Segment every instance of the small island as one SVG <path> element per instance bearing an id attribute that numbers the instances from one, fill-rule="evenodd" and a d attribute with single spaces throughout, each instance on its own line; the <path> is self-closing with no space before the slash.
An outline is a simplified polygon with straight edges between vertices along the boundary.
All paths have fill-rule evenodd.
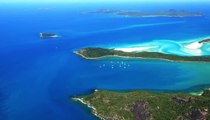
<path id="1" fill-rule="evenodd" d="M 91 109 L 93 114 L 103 120 L 210 120 L 210 90 L 205 90 L 202 95 L 193 95 L 181 93 L 159 93 L 144 91 L 119 92 L 95 90 L 95 92 L 87 96 L 73 98 L 73 100 L 78 101 L 83 104 L 87 105 Z"/>
<path id="2" fill-rule="evenodd" d="M 77 54 L 83 57 L 83 58 L 90 59 L 96 59 L 109 56 L 114 56 L 130 58 L 138 58 L 155 59 L 160 59 L 172 61 L 185 62 L 183 61 L 194 62 L 210 62 L 210 56 L 181 56 L 169 54 L 167 54 L 156 52 L 126 52 L 118 50 L 105 48 L 85 48 L 74 52 Z"/>
<path id="3" fill-rule="evenodd" d="M 44 33 L 40 33 L 40 37 L 43 38 L 54 38 L 59 36 L 56 34 Z"/>
<path id="4" fill-rule="evenodd" d="M 83 14 L 110 14 L 122 16 L 135 17 L 194 17 L 203 16 L 203 13 L 199 12 L 191 12 L 182 10 L 178 10 L 172 9 L 164 11 L 152 12 L 136 11 L 129 11 L 117 10 L 101 9 L 103 10 L 99 10 L 91 12 L 83 12 Z"/>

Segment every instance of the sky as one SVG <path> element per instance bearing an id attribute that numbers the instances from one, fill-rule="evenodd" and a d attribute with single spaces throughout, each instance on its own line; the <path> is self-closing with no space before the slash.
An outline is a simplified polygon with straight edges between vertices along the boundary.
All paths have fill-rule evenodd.
<path id="1" fill-rule="evenodd" d="M 0 2 L 210 2 L 210 0 L 0 0 Z"/>

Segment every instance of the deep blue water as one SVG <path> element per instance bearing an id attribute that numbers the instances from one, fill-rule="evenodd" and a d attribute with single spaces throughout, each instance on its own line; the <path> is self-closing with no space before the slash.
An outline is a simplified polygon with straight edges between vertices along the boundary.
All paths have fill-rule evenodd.
<path id="1" fill-rule="evenodd" d="M 162 40 L 164 39 L 178 41 L 193 39 L 208 36 L 210 35 L 210 18 L 208 9 L 210 5 L 206 4 L 163 4 L 165 5 L 157 4 L 101 4 L 97 3 L 87 4 L 88 3 L 74 4 L 23 4 L 17 3 L 15 4 L 0 4 L 0 57 L 0 120 L 92 120 L 96 119 L 81 105 L 70 100 L 70 97 L 91 93 L 95 89 L 122 90 L 147 89 L 158 90 L 178 90 L 187 89 L 196 86 L 210 84 L 210 70 L 209 63 L 178 63 L 156 60 L 147 60 L 116 58 L 109 58 L 98 60 L 86 60 L 74 54 L 73 51 L 84 47 L 105 46 L 116 46 L 126 44 L 131 44 L 149 42 L 153 40 Z M 172 9 L 181 9 L 193 11 L 200 11 L 207 14 L 203 17 L 173 18 L 151 18 L 123 17 L 108 15 L 84 15 L 80 12 L 87 11 L 93 11 L 99 9 L 148 10 L 146 11 L 164 10 Z M 62 37 L 51 39 L 39 39 L 39 32 L 46 32 L 59 34 Z M 155 24 L 147 26 L 130 28 L 129 26 L 138 25 L 142 24 Z M 155 25 L 159 23 L 171 23 L 183 21 L 185 23 Z"/>

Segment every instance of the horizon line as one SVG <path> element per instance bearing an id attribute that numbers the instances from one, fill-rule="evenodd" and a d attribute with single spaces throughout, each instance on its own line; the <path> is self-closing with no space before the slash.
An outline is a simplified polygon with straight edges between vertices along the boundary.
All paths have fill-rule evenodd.
<path id="1" fill-rule="evenodd" d="M 34 1 L 32 0 L 33 1 L 17 0 L 18 1 L 12 0 L 13 1 L 8 0 L 6 1 L 0 1 L 0 3 L 210 3 L 210 1 L 204 0 L 197 1 L 199 0 L 183 1 L 180 0 L 176 1 L 160 0 L 159 1 L 153 0 L 149 1 L 145 0 L 141 1 L 143 0 L 139 1 L 141 0 L 120 0 L 122 1 L 114 0 L 115 1 L 111 0 L 96 0 L 98 1 L 93 0 L 79 1 L 81 0 L 74 1 L 70 0 L 70 1 L 63 0 L 57 1 L 59 0 L 53 0 L 49 1 L 39 0 Z"/>

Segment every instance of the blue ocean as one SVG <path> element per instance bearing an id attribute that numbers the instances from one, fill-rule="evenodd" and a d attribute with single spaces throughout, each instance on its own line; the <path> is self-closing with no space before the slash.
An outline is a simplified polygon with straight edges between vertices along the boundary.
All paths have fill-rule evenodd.
<path id="1" fill-rule="evenodd" d="M 188 41 L 210 36 L 210 4 L 202 3 L 188 3 L 184 4 L 166 3 L 168 4 L 157 3 L 153 4 L 149 3 L 87 3 L 49 3 L 2 3 L 0 6 L 0 68 L 0 120 L 97 120 L 85 106 L 71 100 L 72 97 L 89 94 L 96 89 L 121 91 L 134 90 L 173 91 L 193 91 L 200 90 L 210 85 L 210 64 L 198 62 L 172 62 L 160 60 L 133 59 L 112 57 L 95 60 L 86 60 L 73 53 L 76 50 L 87 47 L 100 47 L 125 46 L 129 44 L 140 44 L 155 41 L 166 40 L 176 42 Z M 172 17 L 130 17 L 100 14 L 82 14 L 82 12 L 89 11 L 95 11 L 99 9 L 130 10 L 153 11 L 158 11 L 172 9 L 201 12 L 206 15 L 199 17 L 182 17 L 178 18 Z M 58 34 L 59 38 L 45 39 L 39 37 L 39 32 L 53 33 Z"/>

